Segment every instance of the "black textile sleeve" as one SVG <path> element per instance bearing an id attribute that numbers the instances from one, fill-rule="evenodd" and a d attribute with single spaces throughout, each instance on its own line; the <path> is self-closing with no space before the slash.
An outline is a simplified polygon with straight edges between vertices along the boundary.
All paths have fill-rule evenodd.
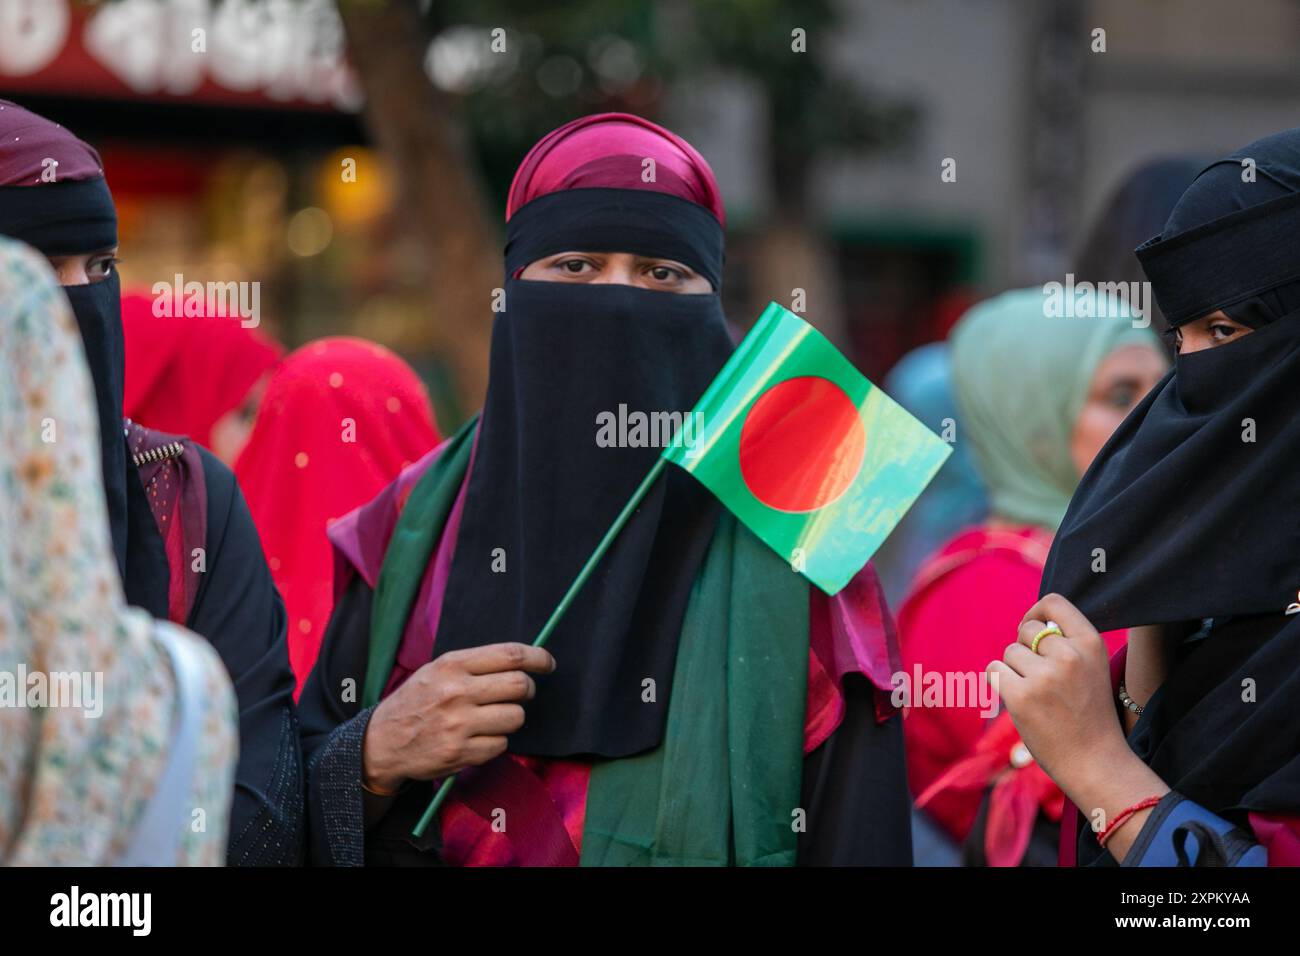
<path id="1" fill-rule="evenodd" d="M 305 683 L 299 702 L 307 781 L 307 858 L 310 865 L 336 866 L 364 864 L 365 794 L 362 788 L 362 746 L 373 707 L 362 711 L 359 700 L 364 682 L 373 592 L 359 575 L 352 580 L 337 603 L 328 624 L 316 663 Z"/>
<path id="2" fill-rule="evenodd" d="M 823 744 L 805 758 L 802 791 L 808 829 L 798 837 L 797 864 L 803 866 L 910 866 L 912 862 L 910 804 L 905 765 L 901 715 L 895 715 L 883 724 L 876 723 L 874 690 L 866 678 L 853 673 L 844 677 L 845 711 L 841 724 Z"/>
<path id="3" fill-rule="evenodd" d="M 153 617 L 162 620 L 169 620 L 168 608 L 170 569 L 165 544 L 150 506 L 148 497 L 134 464 L 127 464 L 130 469 L 125 480 L 128 505 L 127 523 L 126 574 L 124 581 L 125 594 L 128 604 L 145 610 Z"/>
<path id="4" fill-rule="evenodd" d="M 329 866 L 440 866 L 440 827 L 432 826 L 420 841 L 411 837 L 411 831 L 433 795 L 429 781 L 409 781 L 394 797 L 379 797 L 362 789 L 364 739 L 374 708 L 361 709 L 359 699 L 364 681 L 373 597 L 373 590 L 358 576 L 349 583 L 336 605 L 323 639 L 321 651 L 299 699 L 307 773 L 307 840 L 309 865 Z"/>
<path id="5" fill-rule="evenodd" d="M 362 748 L 369 720 L 373 713 L 373 706 L 339 725 L 324 740 L 324 744 L 309 765 L 309 862 L 318 865 L 345 866 L 363 866 L 365 861 L 365 801 L 367 796 L 361 787 Z"/>
<path id="6" fill-rule="evenodd" d="M 285 610 L 266 563 L 256 529 L 231 470 L 200 447 L 207 492 L 206 566 L 187 626 L 211 642 L 231 675 L 238 703 L 240 745 L 227 855 L 228 865 L 297 865 L 301 863 L 304 825 L 302 763 L 293 693 L 296 682 L 288 660 Z"/>

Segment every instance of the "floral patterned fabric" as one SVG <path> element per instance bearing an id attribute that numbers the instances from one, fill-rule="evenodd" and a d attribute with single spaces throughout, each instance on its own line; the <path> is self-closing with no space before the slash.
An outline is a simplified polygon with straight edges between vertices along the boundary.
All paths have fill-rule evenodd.
<path id="1" fill-rule="evenodd" d="M 172 750 L 178 691 L 167 648 L 169 642 L 185 641 L 202 664 L 199 727 L 184 819 L 176 819 L 175 859 L 148 860 L 161 865 L 219 865 L 224 859 L 237 745 L 234 695 L 220 659 L 206 642 L 126 606 L 109 541 L 94 399 L 80 340 L 66 301 L 43 259 L 19 244 L 0 239 L 0 863 L 15 865 L 112 865 L 131 845 Z"/>

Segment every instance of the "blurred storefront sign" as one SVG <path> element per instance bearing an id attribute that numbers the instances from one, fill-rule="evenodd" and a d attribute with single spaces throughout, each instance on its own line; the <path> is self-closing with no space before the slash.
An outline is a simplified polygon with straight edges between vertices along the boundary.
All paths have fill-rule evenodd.
<path id="1" fill-rule="evenodd" d="M 0 90 L 14 94 L 198 102 L 216 105 L 356 112 L 362 103 L 358 82 L 346 59 L 343 28 L 332 0 L 115 0 L 90 4 L 68 0 L 0 0 Z"/>

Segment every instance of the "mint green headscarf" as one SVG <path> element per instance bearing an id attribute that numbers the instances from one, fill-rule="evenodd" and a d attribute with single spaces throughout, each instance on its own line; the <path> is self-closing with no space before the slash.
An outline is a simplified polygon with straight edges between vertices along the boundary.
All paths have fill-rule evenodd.
<path id="1" fill-rule="evenodd" d="M 1056 317 L 1048 314 L 1048 299 L 1041 287 L 1009 291 L 975 306 L 957 323 L 950 337 L 953 384 L 959 413 L 957 441 L 969 441 L 978 469 L 988 489 L 993 514 L 1056 531 L 1080 477 L 1069 452 L 1072 431 L 1084 405 L 1095 370 L 1108 354 L 1122 347 L 1139 343 L 1159 348 L 1158 336 L 1149 328 L 1134 328 L 1132 316 L 1119 305 L 1110 303 L 1111 317 Z M 1076 313 L 1098 312 L 1097 299 L 1080 292 L 1075 301 Z"/>

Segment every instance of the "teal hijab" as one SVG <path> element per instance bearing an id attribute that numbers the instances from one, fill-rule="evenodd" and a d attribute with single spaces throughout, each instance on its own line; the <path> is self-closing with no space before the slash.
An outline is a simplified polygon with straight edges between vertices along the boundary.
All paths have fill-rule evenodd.
<path id="1" fill-rule="evenodd" d="M 978 470 L 988 489 L 991 513 L 1056 532 L 1080 477 L 1070 454 L 1071 433 L 1086 401 L 1093 375 L 1103 359 L 1119 348 L 1137 344 L 1160 349 L 1159 337 L 1149 328 L 1135 328 L 1133 318 L 1123 305 L 1107 303 L 1111 313 L 1108 317 L 1060 317 L 1049 314 L 1048 297 L 1040 287 L 1005 292 L 970 309 L 956 325 L 950 337 L 953 384 L 962 430 L 956 440 L 969 442 Z M 1079 292 L 1074 304 L 1076 315 L 1100 312 L 1096 297 Z"/>

